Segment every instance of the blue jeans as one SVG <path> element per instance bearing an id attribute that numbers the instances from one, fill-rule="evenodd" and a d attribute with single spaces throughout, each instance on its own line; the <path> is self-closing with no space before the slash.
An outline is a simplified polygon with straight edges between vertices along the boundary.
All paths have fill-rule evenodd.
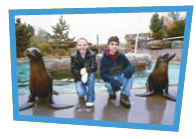
<path id="1" fill-rule="evenodd" d="M 86 102 L 94 102 L 95 98 L 94 83 L 95 85 L 95 74 L 93 73 L 91 73 L 88 78 L 87 84 L 86 82 L 85 84 L 81 81 L 76 82 L 76 90 L 79 97 L 84 97 L 86 94 L 87 96 Z"/>
<path id="2" fill-rule="evenodd" d="M 127 96 L 130 96 L 130 91 L 132 87 L 134 78 L 134 73 L 131 78 L 127 79 L 128 78 L 125 78 L 124 74 L 120 74 L 122 75 L 114 76 L 113 76 L 115 80 L 116 80 L 122 84 L 121 91 L 121 93 Z M 109 94 L 114 94 L 114 92 L 110 83 L 109 82 L 105 82 L 105 87 L 106 87 Z"/>

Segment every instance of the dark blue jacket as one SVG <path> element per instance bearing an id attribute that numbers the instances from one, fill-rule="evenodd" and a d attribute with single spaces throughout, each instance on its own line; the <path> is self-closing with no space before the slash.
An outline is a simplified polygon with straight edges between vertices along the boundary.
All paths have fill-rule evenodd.
<path id="1" fill-rule="evenodd" d="M 121 86 L 118 81 L 117 81 L 112 77 L 115 76 L 119 75 L 123 73 L 124 73 L 125 77 L 130 79 L 135 71 L 135 69 L 134 68 L 125 55 L 119 52 L 118 53 L 117 58 L 114 62 L 110 55 L 103 55 L 102 59 L 101 60 L 100 71 L 100 75 L 102 79 L 106 82 L 107 82 L 111 83 L 112 87 L 118 87 Z M 115 90 L 114 88 L 112 89 Z"/>

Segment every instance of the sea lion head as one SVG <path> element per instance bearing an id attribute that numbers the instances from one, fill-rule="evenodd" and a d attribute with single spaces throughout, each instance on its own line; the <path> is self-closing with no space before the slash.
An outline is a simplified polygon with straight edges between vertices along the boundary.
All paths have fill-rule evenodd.
<path id="1" fill-rule="evenodd" d="M 160 55 L 157 60 L 157 61 L 162 63 L 166 62 L 167 63 L 175 57 L 176 53 L 171 53 L 173 54 L 169 53 L 165 53 L 165 54 Z"/>
<path id="2" fill-rule="evenodd" d="M 25 54 L 30 60 L 37 61 L 41 59 L 42 59 L 42 53 L 41 52 L 38 48 L 32 47 L 30 48 L 29 48 L 25 50 Z"/>

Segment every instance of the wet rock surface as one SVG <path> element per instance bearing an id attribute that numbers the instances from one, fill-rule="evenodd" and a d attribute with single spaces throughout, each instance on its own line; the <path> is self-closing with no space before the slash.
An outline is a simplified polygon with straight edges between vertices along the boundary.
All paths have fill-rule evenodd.
<path id="1" fill-rule="evenodd" d="M 21 113 L 18 114 L 23 115 L 53 117 L 79 119 L 99 120 L 110 121 L 122 122 L 139 123 L 155 124 L 168 125 L 173 125 L 175 109 L 176 102 L 169 100 L 162 96 L 156 95 L 149 97 L 138 97 L 133 95 L 136 93 L 143 93 L 146 89 L 132 89 L 131 94 L 132 94 L 130 98 L 131 102 L 131 108 L 125 108 L 119 103 L 120 95 L 118 91 L 117 95 L 117 99 L 112 101 L 108 100 L 108 95 L 106 90 L 96 92 L 95 107 L 93 108 L 86 108 L 84 102 L 80 102 L 76 94 L 70 93 L 63 93 L 58 96 L 54 96 L 54 100 L 56 103 L 69 104 L 73 104 L 76 105 L 72 108 L 68 109 L 54 110 L 42 105 L 37 105 L 33 108 L 19 112 Z M 19 95 L 19 105 L 25 103 L 28 98 L 28 95 Z M 177 86 L 170 86 L 169 91 L 172 95 L 177 96 Z"/>

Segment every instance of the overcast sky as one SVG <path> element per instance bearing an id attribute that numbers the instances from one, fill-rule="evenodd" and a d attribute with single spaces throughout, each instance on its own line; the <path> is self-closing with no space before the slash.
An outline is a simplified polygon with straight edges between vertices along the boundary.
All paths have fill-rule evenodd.
<path id="1" fill-rule="evenodd" d="M 153 13 L 117 13 L 113 14 L 70 14 L 72 15 L 64 14 L 63 16 L 64 20 L 68 23 L 70 27 L 70 31 L 69 36 L 72 37 L 76 36 L 76 39 L 81 37 L 85 37 L 88 41 L 94 43 L 92 44 L 96 44 L 96 33 L 97 35 L 98 33 L 99 37 L 100 44 L 105 44 L 110 36 L 116 35 L 119 36 L 121 42 L 125 42 L 124 36 L 127 34 L 146 32 L 149 32 L 150 19 L 151 19 Z M 26 16 L 15 16 L 21 18 L 21 21 L 31 25 L 36 29 L 41 28 L 45 30 L 51 34 L 53 34 L 51 25 L 52 26 L 54 26 L 58 22 L 58 18 L 62 15 L 30 15 Z M 159 13 L 159 15 L 167 15 L 167 13 Z M 185 12 L 180 14 L 185 15 Z"/>

